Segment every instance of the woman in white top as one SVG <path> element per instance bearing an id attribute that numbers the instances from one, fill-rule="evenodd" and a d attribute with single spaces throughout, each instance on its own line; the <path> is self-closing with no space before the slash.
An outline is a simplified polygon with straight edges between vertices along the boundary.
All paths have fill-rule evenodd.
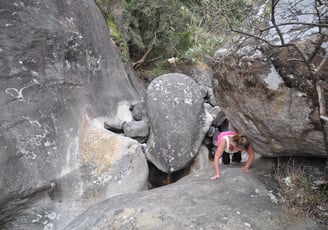
<path id="1" fill-rule="evenodd" d="M 228 131 L 226 132 L 222 132 L 218 137 L 218 147 L 215 154 L 214 159 L 215 173 L 216 173 L 212 178 L 211 176 L 211 180 L 219 179 L 220 177 L 219 160 L 223 154 L 224 152 L 228 154 L 246 150 L 249 155 L 248 159 L 244 167 L 242 167 L 243 172 L 248 174 L 249 173 L 249 169 L 254 160 L 255 156 L 255 153 L 252 147 L 251 147 L 247 138 L 244 134 L 240 133 L 236 133 L 232 131 Z M 229 157 L 229 162 L 230 160 L 230 155 Z"/>

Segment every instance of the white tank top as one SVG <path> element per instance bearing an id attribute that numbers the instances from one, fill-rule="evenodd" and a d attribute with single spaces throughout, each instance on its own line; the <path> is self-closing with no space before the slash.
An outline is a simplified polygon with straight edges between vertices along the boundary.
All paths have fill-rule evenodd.
<path id="1" fill-rule="evenodd" d="M 226 147 L 224 151 L 228 153 L 235 153 L 233 152 L 229 149 L 230 145 L 229 141 L 229 137 L 233 136 L 231 135 L 227 136 L 222 137 L 226 140 Z"/>

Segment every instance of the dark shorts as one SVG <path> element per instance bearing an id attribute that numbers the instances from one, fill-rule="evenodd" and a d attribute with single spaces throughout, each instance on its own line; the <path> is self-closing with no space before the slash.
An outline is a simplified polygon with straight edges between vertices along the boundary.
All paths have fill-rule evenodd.
<path id="1" fill-rule="evenodd" d="M 222 163 L 225 164 L 230 164 L 230 154 L 226 152 L 223 152 L 222 159 Z M 241 152 L 239 151 L 240 152 L 233 153 L 232 158 L 232 162 L 241 162 L 242 158 L 241 156 Z"/>

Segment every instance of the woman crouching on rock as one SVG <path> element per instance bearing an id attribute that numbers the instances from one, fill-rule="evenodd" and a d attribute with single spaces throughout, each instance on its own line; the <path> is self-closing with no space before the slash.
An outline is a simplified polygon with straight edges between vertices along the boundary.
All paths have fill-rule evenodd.
<path id="1" fill-rule="evenodd" d="M 215 176 L 211 177 L 211 180 L 219 179 L 221 175 L 220 176 L 219 160 L 222 156 L 222 161 L 225 165 L 230 163 L 230 154 L 234 154 L 232 160 L 233 161 L 241 162 L 241 151 L 246 151 L 249 155 L 248 159 L 246 163 L 242 168 L 243 172 L 249 174 L 249 169 L 255 158 L 255 153 L 253 149 L 250 145 L 248 139 L 244 134 L 240 133 L 236 133 L 233 131 L 227 131 L 225 132 L 221 132 L 218 136 L 218 142 L 217 140 L 218 147 L 215 154 L 214 159 L 215 172 Z"/>

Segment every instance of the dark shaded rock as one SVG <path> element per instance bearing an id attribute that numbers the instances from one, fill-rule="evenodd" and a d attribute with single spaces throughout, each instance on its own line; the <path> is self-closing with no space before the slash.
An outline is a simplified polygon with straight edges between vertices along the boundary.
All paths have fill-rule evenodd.
<path id="1" fill-rule="evenodd" d="M 144 115 L 144 102 L 139 102 L 137 103 L 132 105 L 131 108 L 132 116 L 134 120 L 138 121 L 142 120 L 142 119 Z"/>
<path id="2" fill-rule="evenodd" d="M 117 133 L 123 133 L 123 128 L 125 121 L 122 120 L 118 118 L 114 118 L 112 119 L 106 119 L 104 122 L 104 128 L 114 132 Z"/>
<path id="3" fill-rule="evenodd" d="M 187 175 L 188 175 L 190 169 L 187 167 L 184 169 L 170 173 L 165 173 L 158 169 L 155 165 L 148 161 L 148 165 L 149 171 L 148 180 L 150 184 L 150 188 L 154 188 L 159 187 L 173 183 L 177 182 L 178 180 Z"/>
<path id="4" fill-rule="evenodd" d="M 194 77 L 193 78 L 198 84 L 201 90 L 204 94 L 204 98 L 206 102 L 207 102 L 213 106 L 215 106 L 217 105 L 217 101 L 214 94 L 213 74 L 212 70 L 207 67 L 198 65 L 193 68 L 193 73 Z"/>
<path id="5" fill-rule="evenodd" d="M 123 127 L 124 131 L 124 134 L 128 137 L 134 138 L 138 137 L 142 137 L 145 138 L 148 136 L 149 132 L 149 127 L 147 122 L 142 120 L 143 121 L 134 121 L 126 122 Z"/>

